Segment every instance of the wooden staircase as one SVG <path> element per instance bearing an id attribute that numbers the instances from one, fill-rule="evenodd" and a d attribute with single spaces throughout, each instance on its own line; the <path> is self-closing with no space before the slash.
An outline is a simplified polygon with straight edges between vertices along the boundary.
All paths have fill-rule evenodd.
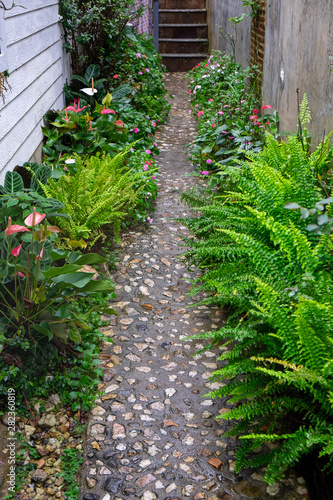
<path id="1" fill-rule="evenodd" d="M 162 61 L 170 72 L 179 71 L 188 71 L 208 56 L 208 29 L 206 19 L 207 15 L 206 6 L 206 0 L 159 0 L 159 52 L 162 57 Z"/>

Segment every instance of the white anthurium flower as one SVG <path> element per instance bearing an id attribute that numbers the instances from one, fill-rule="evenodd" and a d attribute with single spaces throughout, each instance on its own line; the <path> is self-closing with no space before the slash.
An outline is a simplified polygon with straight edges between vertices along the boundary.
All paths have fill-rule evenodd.
<path id="1" fill-rule="evenodd" d="M 93 88 L 84 88 L 79 90 L 81 90 L 81 91 L 90 96 L 93 96 L 96 92 L 97 94 L 97 90 Z"/>
<path id="2" fill-rule="evenodd" d="M 64 163 L 68 164 L 72 164 L 76 163 L 76 160 L 71 158 L 70 158 L 64 161 L 66 162 Z"/>
<path id="3" fill-rule="evenodd" d="M 80 89 L 81 91 L 90 96 L 93 96 L 96 92 L 97 94 L 97 90 L 94 87 L 94 81 L 92 77 L 92 87 L 90 88 L 86 88 Z"/>

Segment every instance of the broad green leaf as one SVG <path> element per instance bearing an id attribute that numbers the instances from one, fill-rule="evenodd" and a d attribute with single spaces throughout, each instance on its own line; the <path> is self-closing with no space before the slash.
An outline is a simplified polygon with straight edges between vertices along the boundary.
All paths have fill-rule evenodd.
<path id="1" fill-rule="evenodd" d="M 90 282 L 79 291 L 82 293 L 105 292 L 106 293 L 111 292 L 114 290 L 114 286 L 105 281 L 95 281 L 91 280 Z"/>
<path id="2" fill-rule="evenodd" d="M 90 254 L 83 255 L 79 257 L 73 261 L 70 261 L 74 264 L 82 266 L 85 265 L 98 264 L 103 263 L 107 260 L 106 259 L 100 255 L 94 253 L 90 253 Z"/>
<path id="3" fill-rule="evenodd" d="M 87 68 L 87 69 L 84 76 L 84 80 L 89 83 L 90 86 L 92 78 L 97 79 L 100 74 L 100 69 L 99 65 L 93 64 Z"/>
<path id="4" fill-rule="evenodd" d="M 69 339 L 73 341 L 78 343 L 82 341 L 81 336 L 78 329 L 75 327 L 73 326 L 69 328 Z"/>
<path id="5" fill-rule="evenodd" d="M 86 286 L 90 282 L 93 275 L 92 273 L 78 272 L 67 274 L 58 275 L 51 280 L 59 285 L 61 289 L 62 288 L 66 288 L 69 286 L 73 286 L 80 289 Z"/>
<path id="6" fill-rule="evenodd" d="M 13 194 L 24 189 L 24 185 L 22 177 L 16 172 L 6 172 L 4 184 L 4 187 L 7 193 L 11 193 Z"/>
<path id="7" fill-rule="evenodd" d="M 53 278 L 61 275 L 64 276 L 64 275 L 76 273 L 82 266 L 78 264 L 67 264 L 61 267 L 53 267 L 47 271 L 44 271 L 43 274 L 46 278 Z M 51 255 L 52 257 L 52 253 L 51 251 Z"/>

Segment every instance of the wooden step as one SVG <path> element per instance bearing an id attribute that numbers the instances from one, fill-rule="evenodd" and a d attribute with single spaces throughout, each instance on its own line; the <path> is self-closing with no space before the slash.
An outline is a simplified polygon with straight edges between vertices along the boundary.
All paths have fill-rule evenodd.
<path id="1" fill-rule="evenodd" d="M 159 38 L 159 50 L 161 54 L 166 53 L 178 54 L 182 53 L 191 54 L 206 53 L 208 50 L 208 40 L 200 39 L 183 39 L 163 38 Z"/>
<path id="2" fill-rule="evenodd" d="M 161 54 L 162 62 L 166 67 L 169 72 L 185 72 L 190 70 L 199 63 L 203 61 L 207 58 L 207 54 Z"/>
<path id="3" fill-rule="evenodd" d="M 202 24 L 196 23 L 198 24 L 159 24 L 159 38 L 175 38 L 179 39 L 183 38 L 188 39 L 188 38 L 201 39 L 208 39 L 208 29 L 207 24 Z"/>
<path id="4" fill-rule="evenodd" d="M 206 19 L 207 13 L 206 9 L 159 9 L 159 23 L 163 25 L 164 24 L 176 23 L 185 24 L 206 24 Z"/>
<path id="5" fill-rule="evenodd" d="M 206 0 L 182 0 L 180 3 L 180 0 L 159 0 L 159 9 L 178 9 L 181 3 L 181 5 L 182 9 L 205 9 L 206 7 Z"/>

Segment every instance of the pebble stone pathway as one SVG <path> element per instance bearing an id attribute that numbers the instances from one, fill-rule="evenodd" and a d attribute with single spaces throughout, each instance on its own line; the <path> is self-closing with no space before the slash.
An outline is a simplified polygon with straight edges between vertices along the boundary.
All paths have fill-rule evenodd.
<path id="1" fill-rule="evenodd" d="M 168 74 L 165 83 L 174 99 L 168 124 L 163 126 L 158 138 L 161 153 L 158 161 L 160 166 L 159 195 L 151 227 L 126 234 L 121 260 L 115 274 L 117 300 L 113 305 L 119 313 L 104 330 L 115 342 L 104 349 L 103 360 L 104 374 L 103 393 L 91 413 L 86 443 L 85 463 L 81 473 L 81 487 L 80 500 L 155 500 L 205 499 L 209 500 L 257 498 L 261 499 L 300 500 L 309 499 L 303 478 L 292 474 L 283 482 L 269 487 L 262 481 L 263 471 L 250 471 L 238 476 L 234 474 L 235 439 L 222 440 L 228 423 L 213 417 L 231 409 L 224 400 L 212 400 L 204 396 L 209 390 L 219 388 L 219 383 L 210 380 L 211 373 L 217 368 L 216 352 L 195 353 L 202 346 L 201 342 L 184 340 L 185 336 L 218 328 L 223 321 L 223 314 L 217 309 L 198 306 L 187 308 L 195 299 L 186 296 L 198 271 L 187 267 L 179 257 L 184 250 L 180 236 L 186 233 L 186 228 L 172 218 L 189 215 L 189 211 L 180 203 L 180 193 L 199 179 L 184 175 L 192 169 L 183 147 L 195 138 L 195 122 L 190 114 L 186 94 L 186 85 L 182 74 Z"/>

